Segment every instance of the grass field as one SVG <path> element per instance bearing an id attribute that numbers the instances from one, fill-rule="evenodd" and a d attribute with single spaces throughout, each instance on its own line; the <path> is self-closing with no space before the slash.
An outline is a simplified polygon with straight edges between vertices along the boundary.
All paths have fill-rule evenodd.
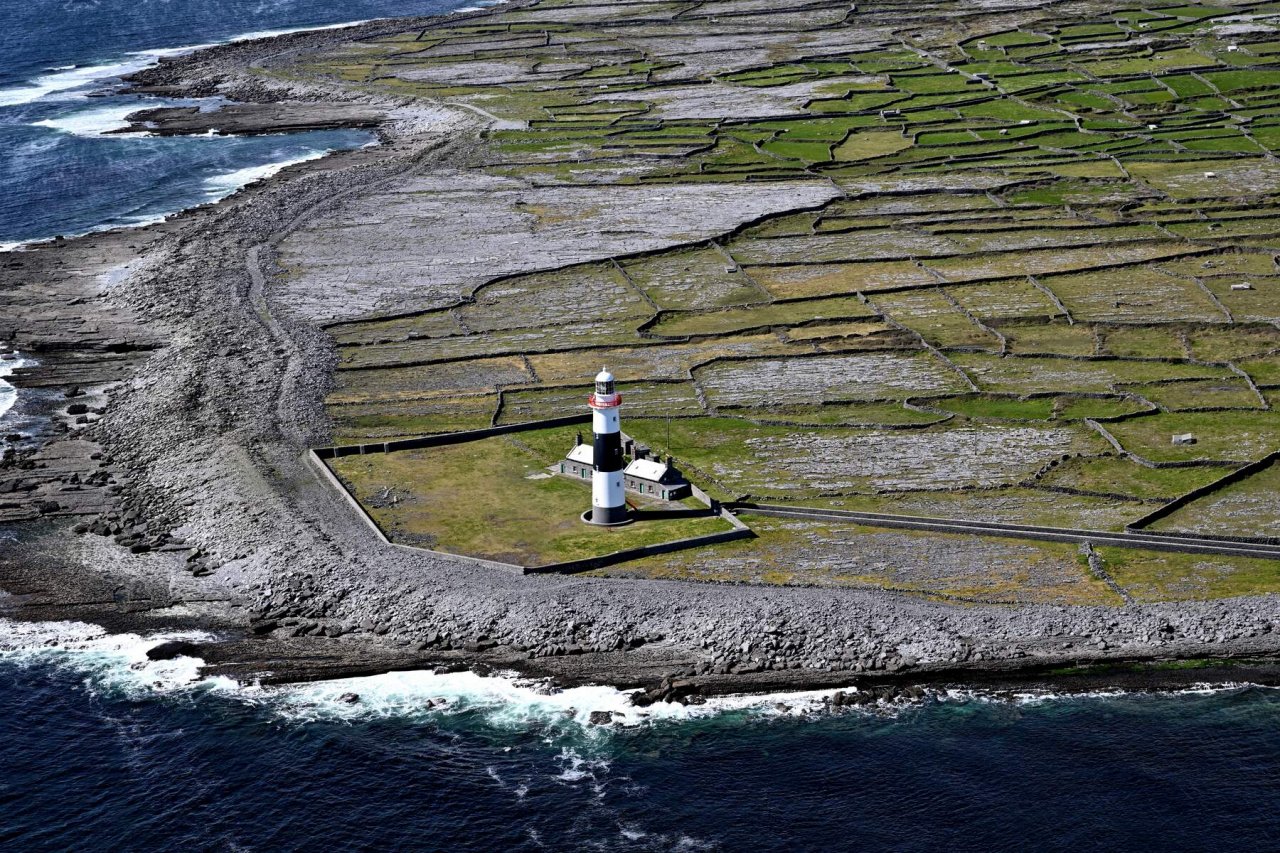
<path id="1" fill-rule="evenodd" d="M 566 452 L 573 444 L 573 430 L 558 430 L 548 433 L 507 436 L 420 450 L 340 457 L 329 465 L 393 542 L 529 566 L 603 555 L 620 550 L 728 530 L 729 523 L 714 517 L 645 520 L 612 529 L 585 524 L 579 516 L 591 506 L 590 480 L 579 482 L 549 473 L 546 467 L 563 455 L 548 451 L 561 448 Z M 648 500 L 627 494 L 639 509 L 689 509 L 682 505 Z"/>

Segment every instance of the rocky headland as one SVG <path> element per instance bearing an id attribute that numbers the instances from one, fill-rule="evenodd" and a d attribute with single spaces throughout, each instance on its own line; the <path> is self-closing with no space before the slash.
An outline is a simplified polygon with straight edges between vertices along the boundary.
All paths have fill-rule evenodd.
<path id="1" fill-rule="evenodd" d="M 1209 658 L 1260 662 L 1280 653 L 1280 601 L 1270 595 L 1221 600 L 1091 606 L 1049 604 L 981 605 L 886 591 L 614 578 L 521 576 L 380 543 L 303 461 L 306 449 L 330 441 L 332 426 L 324 405 L 338 353 L 317 312 L 287 294 L 280 244 L 319 218 L 342 213 L 380 192 L 463 171 L 479 160 L 495 119 L 479 110 L 255 73 L 352 39 L 437 25 L 437 21 L 389 22 L 231 45 L 165 61 L 130 81 L 143 91 L 238 100 L 213 113 L 167 110 L 133 117 L 161 133 L 245 133 L 341 126 L 376 126 L 382 144 L 291 167 L 217 204 L 182 213 L 159 225 L 48 242 L 0 256 L 0 341 L 40 362 L 15 376 L 26 408 L 48 424 L 43 433 L 14 442 L 0 466 L 0 610 L 22 619 L 78 619 L 130 630 L 199 625 L 225 638 L 200 649 L 211 670 L 249 679 L 303 680 L 407 667 L 480 665 L 561 679 L 649 688 L 641 702 L 731 691 L 931 683 L 1072 683 L 1064 667 Z M 1272 667 L 1146 668 L 1142 686 L 1183 684 L 1214 677 L 1275 681 Z M 475 235 L 461 224 L 415 249 L 422 258 Z M 359 293 L 328 295 L 330 314 L 358 314 L 368 308 Z M 1081 678 L 1082 689 L 1132 678 L 1115 668 Z M 380 223 L 387 240 L 399 239 L 395 219 Z M 412 283 L 414 270 L 378 269 Z"/>

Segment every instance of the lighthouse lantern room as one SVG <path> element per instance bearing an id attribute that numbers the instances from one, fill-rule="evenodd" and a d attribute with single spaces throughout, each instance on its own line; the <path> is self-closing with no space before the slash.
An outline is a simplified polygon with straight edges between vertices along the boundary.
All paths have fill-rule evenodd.
<path id="1" fill-rule="evenodd" d="M 607 369 L 603 369 L 595 378 L 594 392 L 587 401 L 593 412 L 593 440 L 592 509 L 583 517 L 592 524 L 613 525 L 625 523 L 630 520 L 624 493 L 624 471 L 619 411 L 622 399 L 616 388 L 615 378 Z"/>

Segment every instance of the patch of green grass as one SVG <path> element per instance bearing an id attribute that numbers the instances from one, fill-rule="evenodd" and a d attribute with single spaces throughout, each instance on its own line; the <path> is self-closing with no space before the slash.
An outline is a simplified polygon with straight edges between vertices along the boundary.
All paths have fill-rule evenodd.
<path id="1" fill-rule="evenodd" d="M 668 337 L 715 335 L 768 327 L 800 325 L 815 320 L 870 318 L 875 316 L 874 312 L 854 296 L 775 303 L 766 305 L 701 312 L 669 312 L 662 315 L 658 322 L 648 329 L 651 334 Z"/>
<path id="2" fill-rule="evenodd" d="M 874 291 L 906 285 L 928 285 L 936 283 L 936 278 L 912 261 L 874 261 L 861 263 L 798 264 L 794 265 L 749 267 L 747 271 L 751 277 L 777 298 L 787 299 Z"/>
<path id="3" fill-rule="evenodd" d="M 1019 420 L 1047 420 L 1054 414 L 1054 397 L 1024 398 L 982 394 L 972 394 L 928 401 L 929 406 L 956 413 L 971 419 Z"/>
<path id="4" fill-rule="evenodd" d="M 1145 404 L 1131 398 L 1119 397 L 1096 397 L 1066 395 L 1056 398 L 1055 417 L 1059 419 L 1108 418 L 1137 413 L 1148 408 Z"/>
<path id="5" fill-rule="evenodd" d="M 728 523 L 712 516 L 642 521 L 618 528 L 599 528 L 581 522 L 580 514 L 591 507 L 590 480 L 578 482 L 562 476 L 546 476 L 545 466 L 572 448 L 572 431 L 560 430 L 541 435 L 520 434 L 421 450 L 345 457 L 330 461 L 334 470 L 392 541 L 527 566 L 597 556 L 619 550 L 731 529 Z"/>
<path id="6" fill-rule="evenodd" d="M 497 403 L 496 395 L 475 397 L 460 397 L 438 400 L 393 402 L 368 405 L 332 406 L 329 411 L 335 422 L 334 436 L 336 444 L 355 444 L 387 441 L 399 438 L 483 428 L 489 426 Z"/>
<path id="7" fill-rule="evenodd" d="M 1273 90 L 1280 87 L 1280 71 L 1267 71 L 1252 69 L 1216 71 L 1204 72 L 1201 76 L 1224 94 L 1261 90 Z"/>
<path id="8" fill-rule="evenodd" d="M 1098 493 L 1126 495 L 1137 499 L 1168 501 L 1220 478 L 1226 469 L 1206 467 L 1148 468 L 1122 457 L 1111 457 L 1074 459 L 1054 466 L 1038 481 L 1043 485 L 1063 487 Z M 1130 522 L 1150 511 L 1151 507 L 1137 507 L 1127 516 Z"/>
<path id="9" fill-rule="evenodd" d="M 1034 121 L 1053 121 L 1061 119 L 1061 114 L 1030 106 L 1020 102 L 1007 99 L 995 99 L 990 101 L 962 106 L 959 110 L 966 118 L 991 118 L 1015 121 L 1029 120 Z"/>
<path id="10" fill-rule="evenodd" d="M 1242 409 L 1263 409 L 1262 403 L 1243 379 L 1235 377 L 1225 378 L 1127 386 L 1129 390 L 1151 401 L 1162 408 L 1174 411 L 1220 407 Z"/>
<path id="11" fill-rule="evenodd" d="M 1238 557 L 1147 552 L 1136 550 L 1104 547 L 1097 549 L 1107 572 L 1137 600 L 1143 602 L 1217 599 L 1248 595 L 1258 595 L 1280 591 L 1280 571 L 1273 560 Z"/>
<path id="12" fill-rule="evenodd" d="M 995 336 L 975 323 L 948 300 L 940 289 L 921 289 L 876 295 L 873 303 L 890 318 L 915 332 L 934 345 L 943 348 L 976 348 L 999 351 L 999 341 Z"/>
<path id="13" fill-rule="evenodd" d="M 1186 354 L 1177 328 L 1164 326 L 1114 326 L 1105 328 L 1101 334 L 1105 353 L 1113 356 L 1130 357 L 1185 358 Z"/>
<path id="14" fill-rule="evenodd" d="M 840 509 L 943 518 L 978 519 L 1011 523 L 1102 530 L 1121 530 L 1134 516 L 1135 502 L 1106 497 L 1065 494 L 1027 487 L 1008 487 L 999 489 L 945 492 L 891 493 L 872 495 L 845 495 L 838 498 L 819 498 L 796 501 L 798 505 L 833 507 Z"/>
<path id="15" fill-rule="evenodd" d="M 1240 359 L 1251 355 L 1264 353 L 1280 348 L 1280 331 L 1273 326 L 1246 326 L 1237 324 L 1228 328 L 1214 328 L 1195 330 L 1189 334 L 1192 355 L 1199 360 L 1220 362 Z"/>
<path id="16" fill-rule="evenodd" d="M 1164 413 L 1107 424 L 1107 428 L 1127 450 L 1148 459 L 1159 462 L 1204 460 L 1245 462 L 1260 458 L 1280 446 L 1280 414 L 1260 411 L 1229 411 L 1225 412 L 1190 412 Z M 1193 434 L 1198 442 L 1191 445 L 1173 445 L 1171 439 L 1174 434 Z"/>
<path id="17" fill-rule="evenodd" d="M 843 142 L 836 146 L 833 152 L 835 161 L 851 162 L 889 156 L 912 146 L 911 140 L 899 133 L 884 131 L 853 132 Z"/>
<path id="18" fill-rule="evenodd" d="M 1052 323 L 1044 323 L 1020 325 L 1002 325 L 998 328 L 1008 341 L 1009 351 L 1020 355 L 1035 354 L 1050 354 L 1091 356 L 1095 354 L 1096 340 L 1092 326 L 1085 324 L 1069 324 L 1064 321 L 1056 321 Z"/>
<path id="19" fill-rule="evenodd" d="M 785 139 L 766 142 L 761 145 L 762 149 L 769 153 L 785 159 L 791 159 L 812 162 L 824 162 L 831 159 L 831 143 L 820 142 L 789 141 Z"/>
<path id="20" fill-rule="evenodd" d="M 1251 538 L 1280 539 L 1280 466 L 1271 464 L 1259 471 L 1196 499 L 1157 521 L 1150 527 L 1154 530 Z"/>
<path id="21" fill-rule="evenodd" d="M 1084 181 L 1059 181 L 1047 186 L 1027 188 L 1010 194 L 1007 198 L 1010 204 L 1021 205 L 1026 204 L 1059 206 L 1066 204 L 1068 200 L 1079 203 L 1091 197 L 1102 196 L 1116 191 L 1120 187 L 1112 183 L 1095 184 Z"/>

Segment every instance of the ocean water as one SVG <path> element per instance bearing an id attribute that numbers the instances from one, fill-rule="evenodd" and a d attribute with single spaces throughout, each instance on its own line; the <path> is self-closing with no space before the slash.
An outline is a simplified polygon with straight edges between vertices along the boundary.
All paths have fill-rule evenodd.
<path id="1" fill-rule="evenodd" d="M 162 138 L 143 135 L 112 136 L 107 131 L 124 126 L 124 116 L 136 110 L 167 104 L 193 104 L 208 108 L 215 103 L 118 96 L 119 76 L 196 46 L 268 33 L 384 17 L 449 12 L 467 4 L 459 0 L 0 0 L 0 187 L 0 250 L 55 235 L 74 235 L 101 228 L 149 223 L 181 209 L 213 201 L 283 165 L 370 143 L 374 135 L 363 131 L 343 130 L 254 137 Z"/>
<path id="2" fill-rule="evenodd" d="M 195 659 L 147 663 L 144 650 L 161 639 L 109 634 L 79 623 L 21 624 L 0 619 L 0 846 L 15 850 L 296 850 L 603 851 L 1146 850 L 1275 849 L 1280 840 L 1280 691 L 1243 685 L 1165 695 L 995 698 L 941 693 L 916 704 L 839 712 L 821 711 L 821 694 L 719 700 L 701 708 L 629 709 L 622 694 L 604 687 L 555 692 L 511 678 L 403 673 L 302 686 L 265 688 L 199 678 Z M 591 710 L 623 710 L 622 727 L 600 727 L 586 722 Z"/>

